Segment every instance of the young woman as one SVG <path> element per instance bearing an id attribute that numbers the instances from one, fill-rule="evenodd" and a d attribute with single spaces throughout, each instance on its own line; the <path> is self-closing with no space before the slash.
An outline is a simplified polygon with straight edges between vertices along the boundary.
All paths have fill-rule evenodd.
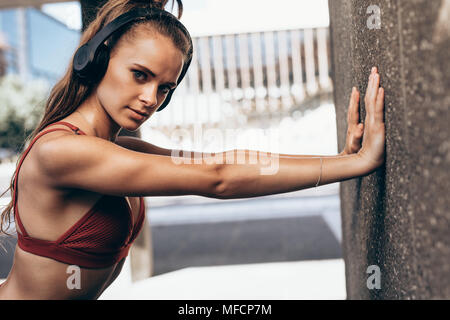
<path id="1" fill-rule="evenodd" d="M 367 113 L 364 128 L 358 122 L 359 91 L 353 89 L 348 114 L 348 134 L 344 151 L 338 156 L 306 156 L 278 155 L 279 167 L 275 174 L 260 175 L 261 164 L 200 162 L 186 163 L 174 161 L 171 150 L 161 148 L 135 138 L 117 136 L 122 127 L 135 132 L 168 99 L 185 71 L 192 54 L 190 38 L 173 19 L 137 20 L 113 34 L 105 43 L 109 48 L 110 55 L 104 71 L 97 70 L 86 79 L 75 73 L 73 63 L 51 92 L 42 121 L 31 135 L 31 141 L 19 160 L 11 185 L 12 201 L 1 214 L 1 229 L 4 233 L 11 216 L 15 217 L 18 239 L 13 266 L 6 280 L 0 288 L 0 299 L 97 299 L 119 274 L 131 244 L 141 229 L 145 214 L 142 197 L 151 196 L 198 195 L 220 199 L 251 197 L 288 192 L 349 179 L 369 174 L 384 163 L 385 128 L 383 121 L 383 91 L 379 86 L 379 76 L 375 67 L 370 75 L 365 100 Z M 167 1 L 110 0 L 101 9 L 82 37 L 80 47 L 88 42 L 106 25 L 121 15 L 137 8 L 163 9 Z M 249 156 L 249 150 L 232 150 L 218 155 L 227 156 L 239 153 Z M 74 276 L 78 269 L 79 285 L 70 285 L 69 278 Z M 180 17 L 182 10 L 181 0 L 177 0 Z"/>

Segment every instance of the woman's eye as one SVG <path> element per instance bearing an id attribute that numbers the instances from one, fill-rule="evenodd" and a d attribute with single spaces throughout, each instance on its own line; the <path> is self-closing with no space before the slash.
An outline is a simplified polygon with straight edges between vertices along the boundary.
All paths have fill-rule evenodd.
<path id="1" fill-rule="evenodd" d="M 134 73 L 134 77 L 139 80 L 145 80 L 146 76 L 146 74 L 142 72 L 137 70 L 136 70 L 131 71 Z"/>
<path id="2" fill-rule="evenodd" d="M 167 94 L 170 90 L 171 89 L 167 87 L 163 87 L 161 90 L 163 94 Z"/>

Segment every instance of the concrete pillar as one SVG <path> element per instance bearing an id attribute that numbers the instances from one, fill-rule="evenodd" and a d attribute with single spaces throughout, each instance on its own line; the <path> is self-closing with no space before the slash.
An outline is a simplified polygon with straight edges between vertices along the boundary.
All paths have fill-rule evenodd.
<path id="1" fill-rule="evenodd" d="M 450 136 L 449 132 L 450 82 L 450 0 L 329 0 L 333 62 L 333 72 L 339 149 L 343 148 L 345 141 L 347 108 L 352 86 L 357 86 L 361 93 L 361 120 L 365 117 L 364 95 L 370 70 L 373 65 L 378 66 L 381 77 L 381 86 L 385 88 L 386 164 L 370 175 L 341 183 L 341 200 L 344 256 L 346 264 L 347 295 L 349 299 L 450 299 L 450 199 L 448 195 L 450 176 Z M 380 272 L 380 288 L 376 289 L 375 275 L 377 266 Z"/>

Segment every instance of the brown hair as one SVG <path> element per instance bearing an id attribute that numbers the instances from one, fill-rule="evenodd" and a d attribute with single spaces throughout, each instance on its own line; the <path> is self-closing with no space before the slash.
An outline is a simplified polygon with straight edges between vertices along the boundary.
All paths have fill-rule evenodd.
<path id="1" fill-rule="evenodd" d="M 34 139 L 40 131 L 50 124 L 58 121 L 66 117 L 75 111 L 78 107 L 94 90 L 98 83 L 90 84 L 83 84 L 80 80 L 73 72 L 73 56 L 63 77 L 54 85 L 46 102 L 44 114 L 41 121 L 30 135 L 26 139 L 24 145 L 26 145 Z M 158 20 L 141 20 L 129 24 L 122 30 L 115 33 L 107 40 L 107 44 L 110 48 L 111 54 L 117 43 L 121 39 L 128 40 L 132 39 L 142 30 L 152 33 L 156 32 L 171 39 L 176 47 L 185 55 L 185 61 L 191 58 L 192 52 L 189 41 L 181 30 L 172 23 L 166 19 Z M 109 0 L 98 11 L 96 17 L 90 24 L 83 33 L 77 49 L 92 39 L 99 30 L 107 24 L 122 14 L 136 8 L 156 8 L 164 10 L 168 0 Z M 10 186 L 0 197 L 4 195 L 8 190 L 11 190 L 11 200 L 1 214 L 0 219 L 0 234 L 8 234 L 6 231 L 9 227 L 11 223 L 11 212 L 13 208 L 14 180 L 17 166 L 24 151 L 24 149 L 16 162 L 16 169 L 11 179 Z M 181 0 L 172 0 L 172 10 L 176 1 L 178 9 L 178 19 L 181 18 L 183 7 Z"/>

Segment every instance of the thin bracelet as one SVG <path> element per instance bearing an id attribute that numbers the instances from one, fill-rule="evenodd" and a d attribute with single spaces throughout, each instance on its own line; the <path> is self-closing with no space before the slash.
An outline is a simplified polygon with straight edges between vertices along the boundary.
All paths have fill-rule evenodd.
<path id="1" fill-rule="evenodd" d="M 315 187 L 317 187 L 319 184 L 321 179 L 322 173 L 322 158 L 321 156 L 320 161 L 321 161 L 320 172 L 319 178 Z"/>

